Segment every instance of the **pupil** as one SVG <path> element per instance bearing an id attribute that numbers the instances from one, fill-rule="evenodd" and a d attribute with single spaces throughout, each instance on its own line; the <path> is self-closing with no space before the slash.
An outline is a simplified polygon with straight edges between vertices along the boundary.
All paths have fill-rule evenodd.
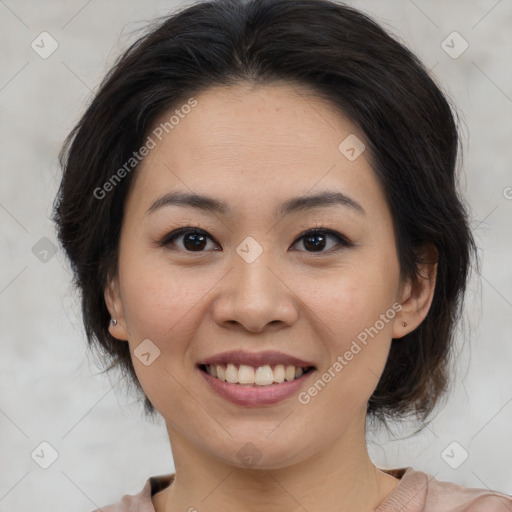
<path id="1" fill-rule="evenodd" d="M 199 233 L 190 233 L 184 236 L 184 244 L 187 250 L 196 251 L 204 249 L 206 238 L 205 236 Z M 304 240 L 304 246 L 309 250 L 317 251 L 323 249 L 325 246 L 325 234 L 316 234 L 308 236 Z"/>
<path id="2" fill-rule="evenodd" d="M 304 240 L 304 244 L 306 248 L 307 249 L 311 249 L 315 250 L 322 249 L 325 247 L 325 235 L 323 234 L 317 234 L 315 235 L 311 235 L 305 238 Z M 316 242 L 312 243 L 313 244 L 307 242 L 310 240 L 316 240 Z M 319 243 L 318 239 L 322 239 Z"/>
<path id="3" fill-rule="evenodd" d="M 203 249 L 205 244 L 206 238 L 205 236 L 199 233 L 191 233 L 184 236 L 184 246 L 189 250 L 195 251 Z M 191 241 L 193 243 L 187 243 Z"/>

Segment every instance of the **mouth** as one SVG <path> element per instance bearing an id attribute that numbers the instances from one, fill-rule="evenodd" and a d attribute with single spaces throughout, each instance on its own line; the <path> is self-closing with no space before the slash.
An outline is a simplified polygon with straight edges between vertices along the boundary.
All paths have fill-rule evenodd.
<path id="1" fill-rule="evenodd" d="M 231 363 L 219 363 L 217 364 L 201 364 L 197 365 L 199 370 L 220 381 L 241 386 L 250 387 L 269 387 L 296 380 L 301 378 L 302 376 L 315 370 L 315 366 L 300 366 L 279 364 L 255 366 Z"/>

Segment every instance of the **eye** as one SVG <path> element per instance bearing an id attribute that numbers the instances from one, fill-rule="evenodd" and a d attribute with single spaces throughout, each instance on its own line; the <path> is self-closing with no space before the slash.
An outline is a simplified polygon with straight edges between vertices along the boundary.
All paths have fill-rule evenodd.
<path id="1" fill-rule="evenodd" d="M 302 241 L 303 245 L 307 252 L 314 252 L 319 253 L 332 252 L 330 249 L 338 247 L 349 247 L 353 245 L 346 237 L 335 231 L 321 227 L 317 227 L 304 233 L 294 242 L 293 247 Z M 218 246 L 214 239 L 203 230 L 196 228 L 184 227 L 176 230 L 165 236 L 159 243 L 159 247 L 165 247 L 173 245 L 186 252 L 205 252 L 208 248 L 208 240 L 212 241 Z M 329 247 L 329 238 L 336 242 Z M 181 245 L 176 243 L 176 240 L 182 241 Z M 323 250 L 327 247 L 328 250 Z M 214 248 L 212 250 L 219 250 Z"/>
<path id="2" fill-rule="evenodd" d="M 327 248 L 329 249 L 338 246 L 336 250 L 340 248 L 339 246 L 345 247 L 349 247 L 353 245 L 349 240 L 339 233 L 330 229 L 322 228 L 316 228 L 303 233 L 294 244 L 295 245 L 302 241 L 303 247 L 305 247 L 308 252 L 334 252 L 330 250 L 324 251 L 325 247 L 329 245 L 327 242 L 328 238 L 334 239 L 336 243 Z"/>
<path id="3" fill-rule="evenodd" d="M 165 236 L 159 244 L 161 246 L 177 245 L 174 240 L 179 239 L 184 243 L 181 247 L 178 243 L 178 248 L 190 252 L 204 252 L 208 240 L 213 240 L 205 231 L 196 228 L 192 229 L 188 227 L 184 227 L 176 230 Z"/>

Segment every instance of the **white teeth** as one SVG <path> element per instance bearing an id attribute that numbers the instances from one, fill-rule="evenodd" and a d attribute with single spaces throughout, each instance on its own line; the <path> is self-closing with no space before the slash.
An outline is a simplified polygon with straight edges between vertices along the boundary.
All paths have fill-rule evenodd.
<path id="1" fill-rule="evenodd" d="M 295 367 L 290 365 L 291 366 L 287 366 L 285 372 L 285 380 L 290 381 L 294 380 L 295 376 Z"/>
<path id="2" fill-rule="evenodd" d="M 240 365 L 238 371 L 238 382 L 241 384 L 253 384 L 255 381 L 255 372 L 253 367 L 246 365 Z"/>
<path id="3" fill-rule="evenodd" d="M 233 364 L 229 363 L 226 370 L 225 374 L 225 378 L 227 382 L 232 383 L 237 383 L 238 381 L 238 372 L 236 366 Z"/>
<path id="4" fill-rule="evenodd" d="M 255 384 L 262 386 L 269 385 L 273 383 L 274 379 L 273 373 L 271 368 L 268 364 L 264 366 L 261 366 L 256 369 L 255 376 Z"/>
<path id="5" fill-rule="evenodd" d="M 284 365 L 279 364 L 281 365 L 276 365 L 274 369 L 274 381 L 278 383 L 284 382 L 285 378 L 285 370 Z"/>
<path id="6" fill-rule="evenodd" d="M 230 383 L 251 386 L 266 386 L 287 381 L 292 381 L 302 376 L 304 372 L 304 368 L 291 365 L 286 366 L 281 364 L 275 365 L 274 370 L 270 365 L 266 365 L 255 368 L 248 365 L 236 365 L 231 362 L 226 365 L 206 365 L 206 372 L 222 381 L 226 381 Z"/>

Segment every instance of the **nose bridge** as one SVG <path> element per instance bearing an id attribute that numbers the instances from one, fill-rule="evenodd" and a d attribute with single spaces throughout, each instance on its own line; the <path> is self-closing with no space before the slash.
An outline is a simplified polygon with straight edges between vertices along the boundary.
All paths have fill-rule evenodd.
<path id="1" fill-rule="evenodd" d="M 217 322 L 242 324 L 247 330 L 258 331 L 264 328 L 269 323 L 278 321 L 290 324 L 296 319 L 296 311 L 292 293 L 279 277 L 279 270 L 274 252 L 252 237 L 247 237 L 236 248 L 231 259 L 231 270 L 228 275 L 228 281 L 217 301 L 214 312 Z"/>
<path id="2" fill-rule="evenodd" d="M 277 267 L 273 257 L 273 252 L 268 246 L 268 239 L 265 247 L 253 237 L 246 237 L 236 248 L 232 261 L 236 293 L 240 301 L 247 300 L 260 300 L 268 303 L 277 298 L 277 285 L 274 273 L 269 269 Z"/>

